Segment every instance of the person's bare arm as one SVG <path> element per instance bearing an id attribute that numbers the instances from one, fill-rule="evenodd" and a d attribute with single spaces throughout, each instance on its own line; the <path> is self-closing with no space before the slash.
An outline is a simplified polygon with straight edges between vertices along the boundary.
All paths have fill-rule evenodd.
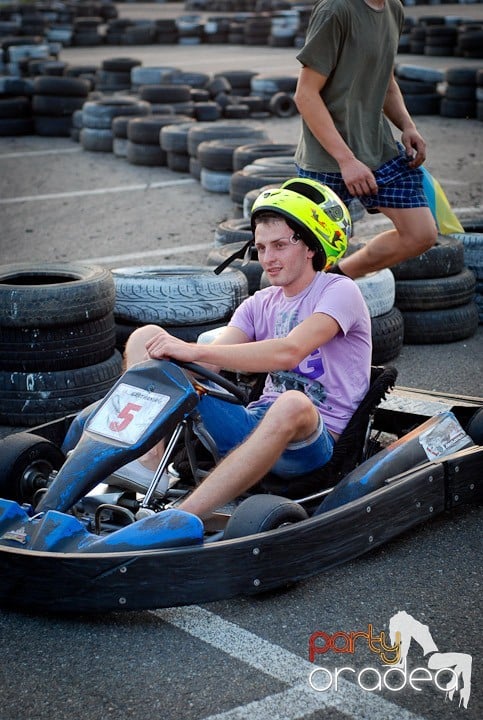
<path id="1" fill-rule="evenodd" d="M 412 168 L 418 167 L 423 163 L 426 158 L 426 144 L 423 138 L 420 134 L 406 107 L 400 88 L 395 79 L 394 74 L 392 74 L 388 87 L 383 108 L 384 113 L 389 120 L 402 132 L 401 140 L 406 150 L 407 155 L 412 158 L 409 164 Z"/>
<path id="2" fill-rule="evenodd" d="M 244 372 L 268 372 L 274 370 L 289 370 L 295 367 L 316 348 L 332 339 L 340 330 L 338 323 L 331 317 L 322 313 L 315 313 L 294 328 L 286 337 L 254 342 L 247 342 L 245 334 L 235 328 L 230 328 L 238 333 L 238 338 L 245 338 L 238 343 L 230 344 L 219 344 L 237 336 L 233 333 L 219 339 L 215 342 L 207 345 L 184 342 L 162 330 L 147 344 L 146 348 L 150 358 L 170 358 L 181 361 L 207 364 L 211 366 Z"/>
<path id="3" fill-rule="evenodd" d="M 374 176 L 370 168 L 357 159 L 336 128 L 328 109 L 320 94 L 327 81 L 327 77 L 308 67 L 304 66 L 300 71 L 294 99 L 298 109 L 305 122 L 314 136 L 325 150 L 336 160 L 345 183 L 350 193 L 355 196 L 377 193 L 377 184 Z"/>

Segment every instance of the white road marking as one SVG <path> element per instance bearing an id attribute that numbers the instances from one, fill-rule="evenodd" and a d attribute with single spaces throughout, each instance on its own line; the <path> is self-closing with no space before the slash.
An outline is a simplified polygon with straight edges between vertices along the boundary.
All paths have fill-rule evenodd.
<path id="1" fill-rule="evenodd" d="M 82 149 L 81 147 L 74 147 L 72 148 L 64 148 L 45 150 L 38 150 L 17 152 L 13 152 L 0 154 L 0 160 L 2 159 L 38 156 L 41 156 L 53 154 L 57 155 L 60 154 L 79 153 Z"/>
<path id="2" fill-rule="evenodd" d="M 116 263 L 116 264 L 130 260 L 138 259 L 142 259 L 146 257 L 157 257 L 177 255 L 204 250 L 212 247 L 213 243 L 200 243 L 173 248 L 168 248 L 144 251 L 142 252 L 130 253 L 119 255 L 104 256 L 100 257 L 83 259 L 83 262 L 90 263 Z"/>
<path id="3" fill-rule="evenodd" d="M 387 700 L 374 692 L 368 692 L 341 677 L 338 678 L 338 691 L 317 692 L 309 685 L 309 674 L 316 666 L 303 658 L 268 641 L 213 613 L 197 606 L 149 611 L 162 620 L 171 624 L 254 669 L 290 686 L 287 690 L 203 719 L 206 720 L 295 720 L 303 718 L 322 708 L 337 708 L 346 715 L 357 720 L 423 720 L 425 719 Z"/>
<path id="4" fill-rule="evenodd" d="M 115 193 L 124 192 L 143 191 L 193 183 L 198 181 L 194 178 L 187 178 L 183 179 L 156 182 L 94 189 L 90 190 L 69 191 L 67 192 L 6 198 L 0 199 L 0 204 L 10 204 L 34 201 L 52 200 Z"/>

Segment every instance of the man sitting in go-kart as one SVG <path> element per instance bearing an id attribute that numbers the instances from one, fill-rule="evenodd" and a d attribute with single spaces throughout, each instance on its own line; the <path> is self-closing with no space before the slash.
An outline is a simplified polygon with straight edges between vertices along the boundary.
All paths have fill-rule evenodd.
<path id="1" fill-rule="evenodd" d="M 205 427 L 214 440 L 222 460 L 179 507 L 204 519 L 217 508 L 247 491 L 270 471 L 284 478 L 295 478 L 325 465 L 331 457 L 334 445 L 369 387 L 371 356 L 371 323 L 366 304 L 357 285 L 349 278 L 324 272 L 344 254 L 351 226 L 350 216 L 345 206 L 330 189 L 313 180 L 292 178 L 279 188 L 262 192 L 253 205 L 251 221 L 258 257 L 271 285 L 251 296 L 238 307 L 228 325 L 211 344 L 186 343 L 153 324 L 133 331 L 126 346 L 127 367 L 150 358 L 166 358 L 248 373 L 267 373 L 261 397 L 247 406 L 226 403 L 216 397 L 203 396 L 198 407 Z M 154 471 L 159 463 L 162 447 L 157 446 L 119 472 L 123 473 Z"/>

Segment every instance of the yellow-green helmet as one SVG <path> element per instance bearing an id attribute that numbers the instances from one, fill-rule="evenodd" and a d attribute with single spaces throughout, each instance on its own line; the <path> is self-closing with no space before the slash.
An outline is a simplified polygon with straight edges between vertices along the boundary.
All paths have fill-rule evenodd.
<path id="1" fill-rule="evenodd" d="M 302 178 L 294 178 L 285 182 L 280 188 L 267 190 L 261 193 L 255 201 L 252 207 L 251 219 L 252 229 L 255 230 L 255 220 L 258 214 L 271 211 L 279 213 L 304 231 L 302 235 L 303 239 L 311 249 L 324 251 L 326 258 L 325 270 L 333 265 L 337 260 L 343 256 L 346 250 L 351 231 L 351 222 L 349 213 L 346 207 L 333 191 L 326 186 L 314 180 Z"/>

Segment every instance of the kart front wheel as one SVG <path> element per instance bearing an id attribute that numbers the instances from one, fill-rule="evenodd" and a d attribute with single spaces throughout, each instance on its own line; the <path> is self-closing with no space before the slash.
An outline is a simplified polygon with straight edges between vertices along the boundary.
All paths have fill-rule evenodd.
<path id="1" fill-rule="evenodd" d="M 47 486 L 51 473 L 59 469 L 65 461 L 64 455 L 60 448 L 52 442 L 48 440 L 27 432 L 18 432 L 10 435 L 0 441 L 0 497 L 16 501 L 20 503 L 31 502 L 36 492 Z"/>
<path id="2" fill-rule="evenodd" d="M 223 539 L 232 539 L 276 529 L 308 518 L 308 514 L 302 506 L 286 498 L 276 495 L 261 494 L 251 496 L 242 502 L 233 513 L 226 526 Z"/>

